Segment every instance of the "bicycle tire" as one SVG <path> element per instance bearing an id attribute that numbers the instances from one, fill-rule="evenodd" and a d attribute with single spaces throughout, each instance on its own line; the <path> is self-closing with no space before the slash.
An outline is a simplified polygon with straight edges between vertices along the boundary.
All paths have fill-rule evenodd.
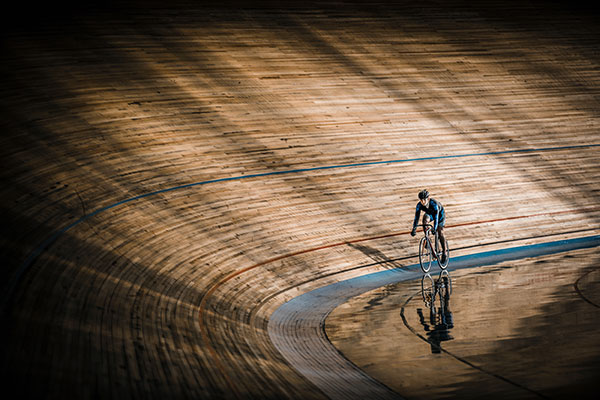
<path id="1" fill-rule="evenodd" d="M 437 258 L 437 262 L 439 266 L 442 270 L 445 270 L 448 266 L 450 258 L 450 254 L 448 243 L 448 242 L 445 238 L 445 246 L 446 252 L 445 250 L 446 258 L 446 262 L 444 263 L 441 262 L 441 258 L 442 252 L 440 252 L 438 257 Z"/>
<path id="2" fill-rule="evenodd" d="M 419 246 L 419 258 L 420 266 L 423 272 L 427 272 L 431 269 L 432 259 L 432 250 L 429 245 L 427 238 L 423 237 L 420 241 Z"/>

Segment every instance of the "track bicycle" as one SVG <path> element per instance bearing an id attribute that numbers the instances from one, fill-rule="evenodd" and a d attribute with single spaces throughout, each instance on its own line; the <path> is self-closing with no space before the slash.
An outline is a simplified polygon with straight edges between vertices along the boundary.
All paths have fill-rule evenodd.
<path id="1" fill-rule="evenodd" d="M 448 265 L 450 257 L 449 254 L 449 248 L 447 240 L 445 241 L 446 257 L 445 262 L 442 264 L 442 254 L 441 245 L 437 231 L 433 235 L 433 241 L 432 238 L 432 230 L 433 226 L 430 224 L 425 224 L 423 225 L 418 225 L 425 227 L 425 235 L 420 239 L 419 248 L 419 258 L 420 266 L 423 272 L 427 272 L 430 271 L 432 262 L 435 259 L 442 270 L 446 269 Z"/>

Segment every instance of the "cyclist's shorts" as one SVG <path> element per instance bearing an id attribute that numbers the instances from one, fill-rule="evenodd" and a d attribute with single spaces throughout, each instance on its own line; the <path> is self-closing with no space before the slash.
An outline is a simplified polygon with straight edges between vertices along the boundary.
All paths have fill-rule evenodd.
<path id="1" fill-rule="evenodd" d="M 438 229 L 446 227 L 445 226 L 445 214 L 438 222 Z M 430 216 L 427 214 L 426 213 L 423 217 L 423 224 L 426 224 L 432 220 Z"/>

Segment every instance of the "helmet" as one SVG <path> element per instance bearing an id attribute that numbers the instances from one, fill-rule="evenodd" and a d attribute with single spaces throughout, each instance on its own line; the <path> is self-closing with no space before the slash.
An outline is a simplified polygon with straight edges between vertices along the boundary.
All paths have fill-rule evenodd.
<path id="1" fill-rule="evenodd" d="M 427 199 L 429 196 L 429 192 L 425 189 L 421 191 L 420 191 L 418 195 L 418 198 L 421 200 Z"/>

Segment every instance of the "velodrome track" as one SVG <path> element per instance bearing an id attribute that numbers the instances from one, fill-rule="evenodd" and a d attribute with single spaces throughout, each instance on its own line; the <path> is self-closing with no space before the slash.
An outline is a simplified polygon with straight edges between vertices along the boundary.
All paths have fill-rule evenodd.
<path id="1" fill-rule="evenodd" d="M 324 398 L 328 395 L 273 342 L 271 317 L 287 302 L 320 288 L 383 271 L 402 271 L 415 262 L 416 240 L 408 235 L 418 191 L 426 186 L 446 206 L 452 257 L 566 240 L 586 240 L 600 234 L 600 133 L 599 25 L 593 12 L 554 4 L 489 2 L 475 7 L 459 2 L 414 4 L 385 2 L 367 4 L 335 2 L 320 4 L 252 6 L 182 3 L 171 6 L 151 4 L 77 10 L 3 31 L 2 138 L 3 287 L 2 296 L 4 388 L 15 388 L 24 395 L 54 398 Z M 282 332 L 292 338 L 304 334 L 301 321 Z M 580 293 L 578 300 L 595 311 L 597 303 Z M 594 262 L 581 268 L 577 276 L 589 274 Z M 309 345 L 304 356 L 315 355 Z"/>

